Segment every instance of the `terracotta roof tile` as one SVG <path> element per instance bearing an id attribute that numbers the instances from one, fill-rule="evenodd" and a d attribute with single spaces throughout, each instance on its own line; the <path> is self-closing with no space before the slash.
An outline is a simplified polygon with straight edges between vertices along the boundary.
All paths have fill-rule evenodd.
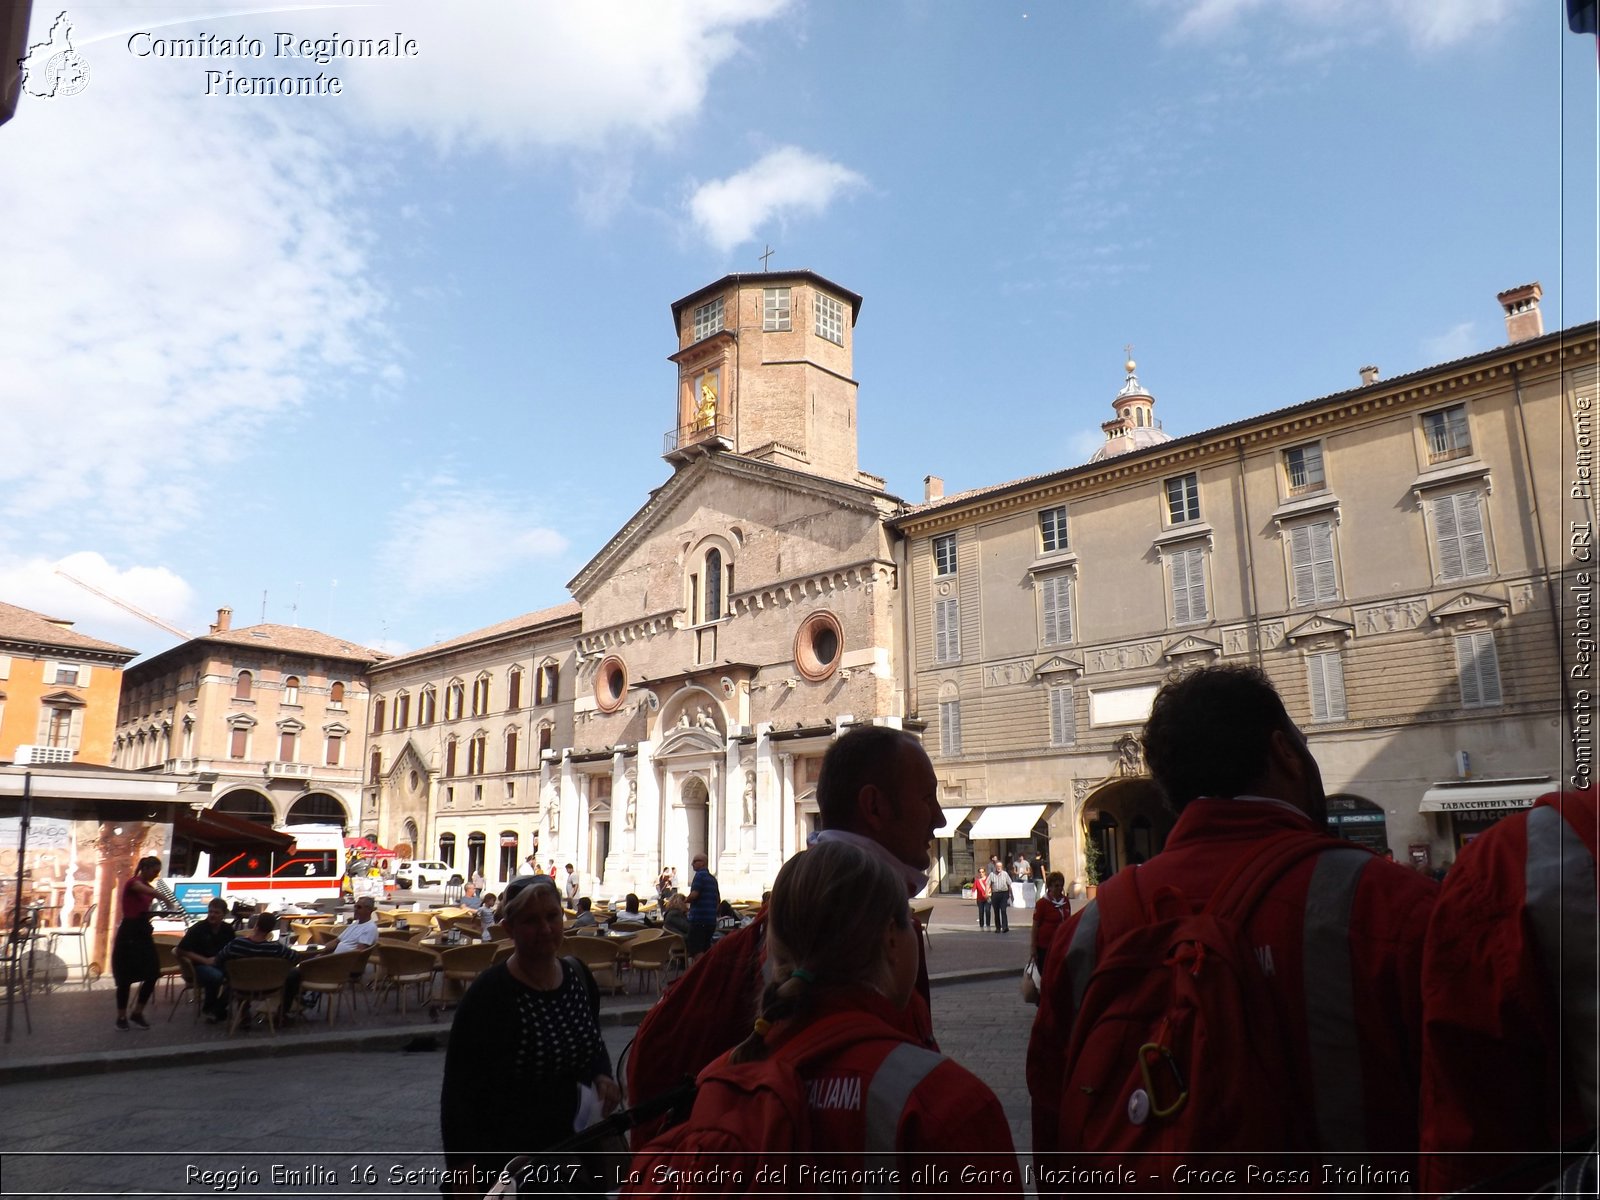
<path id="1" fill-rule="evenodd" d="M 138 651 L 76 632 L 46 615 L 0 601 L 0 640 L 31 644 L 64 650 L 80 650 L 132 657 L 138 655 Z"/>
<path id="2" fill-rule="evenodd" d="M 388 656 L 382 652 L 308 628 L 270 624 L 259 624 L 254 626 L 213 633 L 194 639 L 198 643 L 219 643 L 269 649 L 302 654 L 370 662 L 384 661 Z"/>
<path id="3" fill-rule="evenodd" d="M 385 667 L 426 657 L 476 643 L 533 629 L 541 625 L 578 617 L 581 613 L 581 606 L 574 600 L 562 604 L 520 616 L 386 660 Z"/>

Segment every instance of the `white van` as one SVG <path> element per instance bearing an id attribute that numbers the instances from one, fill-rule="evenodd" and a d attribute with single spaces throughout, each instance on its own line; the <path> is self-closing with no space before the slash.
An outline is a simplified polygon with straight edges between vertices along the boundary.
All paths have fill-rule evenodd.
<path id="1" fill-rule="evenodd" d="M 401 860 L 395 868 L 394 877 L 401 888 L 427 888 L 444 886 L 449 879 L 457 874 L 456 869 L 440 861 Z"/>

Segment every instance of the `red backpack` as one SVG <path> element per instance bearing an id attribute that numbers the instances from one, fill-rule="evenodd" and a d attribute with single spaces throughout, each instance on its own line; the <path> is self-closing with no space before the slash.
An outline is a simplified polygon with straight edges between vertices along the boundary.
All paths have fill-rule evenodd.
<path id="1" fill-rule="evenodd" d="M 1194 1154 L 1196 1167 L 1241 1170 L 1245 1162 L 1262 1166 L 1261 1152 L 1314 1149 L 1316 1142 L 1314 1116 L 1295 1103 L 1283 1025 L 1245 931 L 1246 922 L 1267 890 L 1298 862 L 1332 848 L 1355 850 L 1351 843 L 1295 833 L 1273 839 L 1242 861 L 1198 913 L 1163 888 L 1145 907 L 1138 899 L 1137 869 L 1121 873 L 1101 887 L 1098 899 L 1102 949 L 1077 1006 L 1067 1053 L 1059 1116 L 1060 1149 L 1074 1153 L 1074 1167 L 1137 1171 L 1139 1189 L 1171 1190 L 1171 1161 L 1138 1159 L 1137 1151 Z"/>
<path id="2" fill-rule="evenodd" d="M 688 1118 L 635 1153 L 620 1197 L 701 1196 L 746 1196 L 786 1190 L 795 1180 L 781 1169 L 813 1149 L 809 1104 L 801 1069 L 852 1045 L 877 1041 L 892 1043 L 921 1058 L 915 1081 L 944 1059 L 934 1052 L 911 1046 L 890 1027 L 862 1013 L 841 1013 L 820 1019 L 785 1041 L 766 1059 L 736 1064 L 719 1060 L 700 1072 L 694 1106 Z M 890 1103 L 904 1104 L 905 1097 L 896 1096 Z"/>

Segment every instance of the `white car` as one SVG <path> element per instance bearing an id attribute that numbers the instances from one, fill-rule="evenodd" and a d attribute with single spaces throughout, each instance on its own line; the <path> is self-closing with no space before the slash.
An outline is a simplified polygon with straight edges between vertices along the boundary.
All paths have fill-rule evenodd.
<path id="1" fill-rule="evenodd" d="M 458 874 L 456 869 L 441 861 L 401 860 L 393 873 L 397 882 L 402 888 L 427 888 L 444 886 L 451 877 Z"/>

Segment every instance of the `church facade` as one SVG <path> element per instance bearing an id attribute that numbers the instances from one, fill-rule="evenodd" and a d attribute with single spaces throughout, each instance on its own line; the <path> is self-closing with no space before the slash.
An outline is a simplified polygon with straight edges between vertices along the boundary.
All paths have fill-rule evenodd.
<path id="1" fill-rule="evenodd" d="M 858 464 L 853 342 L 862 297 L 811 271 L 728 275 L 674 303 L 676 386 L 663 446 L 672 474 L 568 584 L 574 602 L 374 665 L 362 830 L 503 884 L 529 857 L 576 865 L 591 895 L 647 894 L 658 875 L 706 852 L 727 896 L 757 896 L 815 827 L 817 767 L 832 737 L 854 721 L 900 724 L 924 736 L 939 775 L 946 814 L 934 887 L 955 889 L 988 854 L 1036 851 L 1078 883 L 1157 851 L 1171 822 L 1144 773 L 1135 736 L 1165 673 L 1208 662 L 1251 662 L 1274 678 L 1322 764 L 1339 832 L 1430 866 L 1445 862 L 1483 822 L 1555 785 L 1566 715 L 1558 612 L 1573 559 L 1562 512 L 1569 482 L 1555 451 L 1584 394 L 1594 400 L 1595 328 L 1543 334 L 1536 285 L 1503 294 L 1509 343 L 1484 354 L 1332 395 L 1182 438 L 1166 435 L 1130 360 L 1102 450 L 1086 465 L 946 497 L 932 476 L 921 503 L 903 503 Z"/>

